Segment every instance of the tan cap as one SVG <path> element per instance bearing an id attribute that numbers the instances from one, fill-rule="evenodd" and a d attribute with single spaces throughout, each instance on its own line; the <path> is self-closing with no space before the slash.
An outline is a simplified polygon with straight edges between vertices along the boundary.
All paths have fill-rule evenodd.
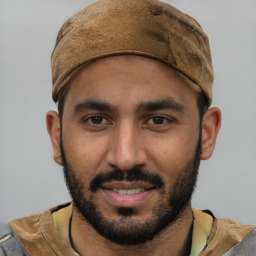
<path id="1" fill-rule="evenodd" d="M 55 48 L 52 54 L 51 62 L 53 89 L 52 95 L 54 101 L 57 101 L 59 91 L 81 67 L 97 59 L 108 56 L 132 54 L 130 55 L 139 55 L 153 58 L 161 61 L 176 69 L 188 79 L 190 83 L 196 90 L 204 92 L 209 100 L 209 105 L 211 104 L 212 98 L 213 71 L 209 43 L 208 38 L 198 23 L 192 18 L 166 3 L 156 0 L 99 0 L 74 15 L 64 23 L 58 34 Z"/>

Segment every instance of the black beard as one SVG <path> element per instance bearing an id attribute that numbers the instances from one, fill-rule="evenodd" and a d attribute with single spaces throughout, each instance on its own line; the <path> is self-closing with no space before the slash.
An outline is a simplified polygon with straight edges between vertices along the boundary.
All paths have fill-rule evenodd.
<path id="1" fill-rule="evenodd" d="M 200 162 L 201 146 L 201 136 L 199 136 L 199 140 L 192 160 L 188 162 L 186 166 L 182 169 L 172 190 L 168 192 L 168 203 L 159 205 L 159 207 L 154 210 L 151 218 L 144 221 L 133 220 L 131 216 L 136 216 L 137 212 L 136 208 L 129 208 L 121 207 L 116 210 L 120 218 L 113 220 L 108 220 L 102 216 L 93 200 L 93 195 L 100 187 L 105 182 L 109 182 L 113 180 L 141 180 L 149 182 L 159 189 L 162 195 L 166 194 L 164 183 L 159 175 L 135 168 L 127 171 L 118 170 L 114 170 L 105 174 L 98 174 L 90 181 L 90 189 L 92 196 L 87 200 L 84 192 L 85 190 L 84 185 L 70 166 L 66 159 L 61 135 L 61 141 L 60 145 L 62 156 L 64 174 L 67 186 L 74 203 L 74 207 L 78 210 L 83 219 L 93 227 L 100 235 L 117 244 L 125 246 L 142 244 L 151 240 L 168 226 L 176 221 L 182 212 L 190 203 L 193 192 L 196 184 Z"/>

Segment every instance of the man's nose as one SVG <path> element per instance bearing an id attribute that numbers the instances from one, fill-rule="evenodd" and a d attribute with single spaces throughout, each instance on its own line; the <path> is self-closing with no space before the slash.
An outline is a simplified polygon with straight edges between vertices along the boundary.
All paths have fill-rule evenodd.
<path id="1" fill-rule="evenodd" d="M 140 131 L 137 130 L 135 126 L 130 124 L 127 122 L 116 127 L 114 132 L 112 137 L 111 135 L 111 140 L 107 154 L 107 163 L 113 168 L 117 168 L 121 170 L 128 170 L 134 167 L 139 167 L 141 168 L 146 165 L 147 159 L 147 153 L 144 147 Z"/>

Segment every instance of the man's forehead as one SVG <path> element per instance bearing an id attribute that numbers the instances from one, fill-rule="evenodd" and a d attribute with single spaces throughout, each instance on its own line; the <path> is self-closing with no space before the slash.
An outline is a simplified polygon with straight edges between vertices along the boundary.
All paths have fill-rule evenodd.
<path id="1" fill-rule="evenodd" d="M 89 64 L 79 71 L 70 82 L 71 97 L 75 97 L 74 104 L 78 104 L 78 102 L 93 101 L 98 102 L 113 103 L 113 98 L 120 97 L 120 101 L 123 93 L 130 102 L 132 102 L 131 97 L 140 99 L 138 104 L 150 102 L 163 101 L 170 98 L 174 104 L 175 102 L 178 110 L 178 104 L 181 104 L 186 95 L 187 94 L 196 91 L 190 87 L 186 79 L 182 76 L 174 69 L 159 61 L 154 59 L 140 56 L 128 55 L 122 55 L 120 56 L 115 56 L 107 57 L 103 59 L 97 60 Z"/>
<path id="2" fill-rule="evenodd" d="M 126 54 L 122 55 L 110 56 L 98 59 L 89 63 L 83 67 L 74 75 L 70 81 L 70 84 L 75 84 L 81 80 L 89 81 L 90 76 L 87 75 L 94 74 L 90 77 L 94 80 L 98 80 L 96 74 L 106 73 L 108 74 L 111 68 L 112 73 L 116 75 L 125 73 L 129 74 L 133 74 L 138 73 L 139 75 L 146 69 L 147 72 L 143 79 L 150 78 L 156 74 L 157 72 L 162 74 L 158 78 L 169 76 L 172 76 L 178 79 L 185 80 L 183 81 L 187 83 L 188 80 L 179 72 L 170 66 L 167 65 L 159 60 L 152 58 L 143 56 L 135 55 L 127 55 Z M 110 77 L 105 77 L 105 81 Z"/>
<path id="3" fill-rule="evenodd" d="M 188 114 L 192 111 L 197 111 L 197 107 L 198 93 L 186 84 L 182 85 L 186 88 L 177 91 L 170 89 L 170 91 L 167 85 L 163 90 L 159 89 L 155 83 L 140 85 L 142 84 L 128 86 L 128 90 L 123 90 L 122 83 L 116 84 L 117 91 L 113 90 L 112 85 L 108 86 L 103 82 L 99 88 L 96 84 L 83 84 L 80 89 L 77 84 L 71 85 L 70 89 L 65 98 L 65 115 L 71 117 L 81 116 L 86 113 L 98 113 L 107 112 L 116 116 L 122 116 L 133 115 L 133 117 L 155 112 L 156 113 L 175 113 L 183 116 Z"/>

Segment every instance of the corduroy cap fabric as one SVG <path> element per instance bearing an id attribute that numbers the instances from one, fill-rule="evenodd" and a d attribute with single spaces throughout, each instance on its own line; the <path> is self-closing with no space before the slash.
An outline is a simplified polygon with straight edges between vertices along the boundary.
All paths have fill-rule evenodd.
<path id="1" fill-rule="evenodd" d="M 69 82 L 73 75 L 85 65 L 100 58 L 117 55 L 138 55 L 153 58 L 163 62 L 177 70 L 184 76 L 191 86 L 198 91 L 202 91 L 207 96 L 210 106 L 212 99 L 212 94 L 213 72 L 211 56 L 208 38 L 197 21 L 168 4 L 157 0 L 99 0 L 74 15 L 64 23 L 58 34 L 55 47 L 52 54 L 51 62 L 53 87 L 52 96 L 55 103 L 58 99 L 58 92 Z"/>

